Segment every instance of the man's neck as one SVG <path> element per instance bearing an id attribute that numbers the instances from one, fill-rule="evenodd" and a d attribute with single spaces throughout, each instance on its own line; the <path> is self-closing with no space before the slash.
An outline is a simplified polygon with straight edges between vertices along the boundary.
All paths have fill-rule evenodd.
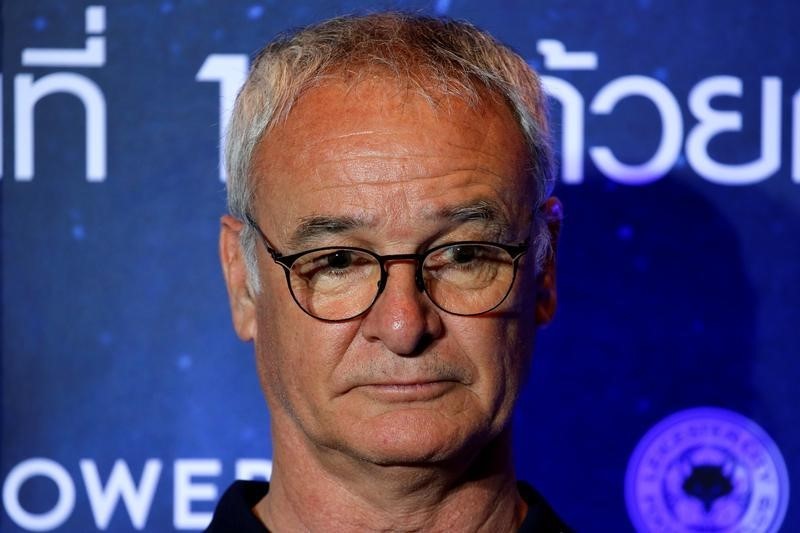
<path id="1" fill-rule="evenodd" d="M 300 453 L 306 447 L 300 443 L 274 442 L 273 471 L 268 495 L 257 504 L 253 511 L 272 532 L 296 531 L 516 531 L 525 516 L 526 507 L 517 490 L 510 454 L 510 431 L 506 430 L 477 456 L 460 468 L 450 465 L 382 466 L 346 459 L 329 457 L 320 460 L 312 454 Z"/>

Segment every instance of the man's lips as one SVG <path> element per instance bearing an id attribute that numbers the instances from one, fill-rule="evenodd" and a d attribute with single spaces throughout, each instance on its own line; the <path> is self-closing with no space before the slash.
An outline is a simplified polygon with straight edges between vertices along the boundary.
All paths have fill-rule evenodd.
<path id="1" fill-rule="evenodd" d="M 422 380 L 420 381 L 371 383 L 355 386 L 351 391 L 360 393 L 378 401 L 395 402 L 408 402 L 432 400 L 442 396 L 457 386 L 458 382 L 453 380 Z"/>

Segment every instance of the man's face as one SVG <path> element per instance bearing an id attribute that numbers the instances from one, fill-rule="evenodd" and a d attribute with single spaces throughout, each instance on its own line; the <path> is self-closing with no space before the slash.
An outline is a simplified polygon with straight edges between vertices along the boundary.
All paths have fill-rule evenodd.
<path id="1" fill-rule="evenodd" d="M 533 341 L 536 284 L 532 253 L 522 259 L 514 288 L 505 302 L 493 312 L 473 317 L 454 316 L 438 309 L 415 287 L 413 262 L 388 263 L 388 285 L 368 313 L 346 322 L 325 322 L 308 316 L 292 300 L 282 267 L 274 263 L 259 245 L 259 275 L 263 284 L 259 295 L 244 296 L 242 276 L 227 276 L 234 304 L 234 322 L 241 336 L 254 339 L 261 381 L 271 410 L 274 434 L 283 431 L 311 449 L 337 451 L 356 459 L 385 465 L 438 461 L 478 451 L 507 426 Z M 442 243 L 471 240 L 518 244 L 529 237 L 534 194 L 525 170 L 526 144 L 508 107 L 496 101 L 472 109 L 458 98 L 441 98 L 435 105 L 415 92 L 376 78 L 353 85 L 333 80 L 307 91 L 296 103 L 286 121 L 276 126 L 256 149 L 252 165 L 256 194 L 252 215 L 276 249 L 285 255 L 323 246 L 355 246 L 386 254 L 419 253 Z"/>

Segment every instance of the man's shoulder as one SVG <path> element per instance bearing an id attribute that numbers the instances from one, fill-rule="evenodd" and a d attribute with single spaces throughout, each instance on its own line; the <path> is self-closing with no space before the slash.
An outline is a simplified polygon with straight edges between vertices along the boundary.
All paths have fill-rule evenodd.
<path id="1" fill-rule="evenodd" d="M 226 490 L 216 507 L 212 520 L 205 533 L 264 533 L 268 531 L 253 513 L 252 509 L 269 491 L 269 482 L 237 480 Z"/>
<path id="2" fill-rule="evenodd" d="M 519 493 L 528 506 L 528 510 L 525 518 L 519 530 L 519 533 L 571 533 L 574 531 L 562 521 L 540 493 L 529 484 L 523 481 L 518 481 L 517 485 Z"/>

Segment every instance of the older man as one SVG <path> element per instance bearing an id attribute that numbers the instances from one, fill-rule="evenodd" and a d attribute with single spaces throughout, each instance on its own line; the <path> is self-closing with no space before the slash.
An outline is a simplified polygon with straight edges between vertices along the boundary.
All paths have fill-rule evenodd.
<path id="1" fill-rule="evenodd" d="M 275 40 L 256 57 L 251 73 L 238 98 L 227 141 L 230 213 L 222 219 L 220 250 L 237 335 L 254 342 L 259 377 L 272 416 L 273 466 L 271 483 L 236 482 L 223 496 L 208 531 L 568 531 L 536 491 L 515 477 L 511 454 L 510 417 L 532 353 L 536 326 L 549 320 L 555 307 L 553 243 L 560 223 L 560 204 L 550 196 L 553 177 L 544 99 L 536 76 L 519 56 L 469 24 L 396 13 L 334 19 Z"/>

